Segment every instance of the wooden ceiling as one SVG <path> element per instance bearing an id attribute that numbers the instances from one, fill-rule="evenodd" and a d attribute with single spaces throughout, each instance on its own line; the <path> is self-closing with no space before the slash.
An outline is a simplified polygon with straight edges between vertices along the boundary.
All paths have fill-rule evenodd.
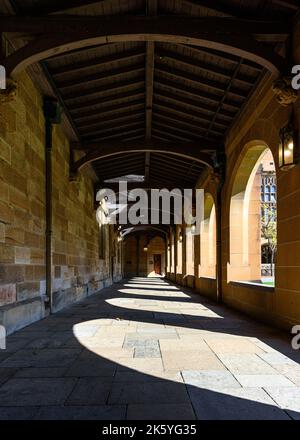
<path id="1" fill-rule="evenodd" d="M 265 67 L 235 53 L 224 52 L 211 48 L 165 41 L 119 41 L 79 48 L 40 60 L 43 71 L 55 94 L 62 104 L 77 141 L 76 147 L 82 143 L 85 151 L 90 152 L 89 145 L 113 142 L 128 143 L 138 141 L 177 143 L 184 149 L 186 143 L 201 143 L 202 150 L 212 155 L 223 147 L 226 134 L 242 110 L 265 72 Z M 24 30 L 10 28 L 12 40 L 25 42 L 50 37 L 48 29 L 43 33 L 34 22 L 33 18 L 55 14 L 66 16 L 92 17 L 121 16 L 148 17 L 172 17 L 242 19 L 273 22 L 279 21 L 289 25 L 299 8 L 296 0 L 125 0 L 4 0 L 0 10 L 4 14 L 24 16 Z M 145 151 L 128 153 L 124 146 L 124 153 L 92 161 L 92 165 L 100 181 L 129 174 L 144 175 L 149 185 L 154 187 L 173 186 L 189 187 L 195 184 L 206 165 L 187 158 L 177 157 L 167 153 Z M 268 51 L 273 54 L 289 40 L 286 32 L 265 31 L 253 27 L 252 38 Z M 32 18 L 32 31 L 30 27 L 30 18 L 27 23 L 25 17 Z"/>

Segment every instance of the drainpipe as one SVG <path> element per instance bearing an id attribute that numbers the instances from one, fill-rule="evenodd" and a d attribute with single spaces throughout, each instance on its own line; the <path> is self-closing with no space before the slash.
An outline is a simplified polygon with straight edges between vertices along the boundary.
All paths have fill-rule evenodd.
<path id="1" fill-rule="evenodd" d="M 215 170 L 219 178 L 216 197 L 216 223 L 217 227 L 216 234 L 216 243 L 217 265 L 217 280 L 216 278 L 217 286 L 217 302 L 221 304 L 223 299 L 222 284 L 222 279 L 223 275 L 222 266 L 222 192 L 225 180 L 226 164 L 226 156 L 224 151 L 216 154 Z"/>
<path id="2" fill-rule="evenodd" d="M 46 271 L 46 306 L 52 313 L 52 234 L 52 130 L 53 124 L 58 124 L 61 120 L 61 111 L 58 103 L 55 99 L 45 96 L 43 108 L 45 120 L 45 180 L 46 178 L 45 187 L 46 219 L 46 253 L 45 257 Z"/>

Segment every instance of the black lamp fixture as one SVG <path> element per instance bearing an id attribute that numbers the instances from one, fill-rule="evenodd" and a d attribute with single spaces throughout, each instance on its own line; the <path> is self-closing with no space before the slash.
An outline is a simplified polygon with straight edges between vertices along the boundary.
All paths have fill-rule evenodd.
<path id="1" fill-rule="evenodd" d="M 291 117 L 287 125 L 282 128 L 281 129 L 279 134 L 280 138 L 279 149 L 279 167 L 283 170 L 287 170 L 293 167 L 297 164 L 298 160 L 298 130 L 294 128 L 294 114 L 292 113 Z"/>

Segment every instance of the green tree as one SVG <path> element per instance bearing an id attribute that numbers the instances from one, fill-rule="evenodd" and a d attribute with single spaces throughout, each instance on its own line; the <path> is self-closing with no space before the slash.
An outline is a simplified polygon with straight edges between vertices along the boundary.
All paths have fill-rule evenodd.
<path id="1" fill-rule="evenodd" d="M 277 249 L 277 213 L 276 206 L 268 204 L 269 203 L 264 203 L 262 206 L 261 229 L 261 237 L 266 240 L 269 250 L 271 254 L 271 276 L 273 276 L 273 267 L 276 253 Z"/>

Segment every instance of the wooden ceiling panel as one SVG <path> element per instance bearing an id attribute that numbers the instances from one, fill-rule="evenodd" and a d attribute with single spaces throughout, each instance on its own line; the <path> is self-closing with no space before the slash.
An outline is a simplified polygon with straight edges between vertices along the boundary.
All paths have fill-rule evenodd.
<path id="1" fill-rule="evenodd" d="M 166 142 L 184 142 L 212 141 L 217 145 L 222 145 L 229 129 L 264 74 L 264 68 L 247 59 L 241 59 L 237 52 L 227 53 L 211 48 L 160 41 L 141 41 L 132 42 L 109 42 L 80 49 L 76 46 L 69 52 L 54 55 L 43 62 L 43 68 L 48 80 L 63 106 L 79 142 L 110 142 L 141 139 L 149 140 L 154 139 Z M 127 15 L 139 17 L 144 16 L 197 17 L 226 17 L 262 20 L 290 20 L 300 9 L 297 0 L 126 0 L 11 0 L 12 9 L 16 15 L 32 15 L 63 14 L 84 16 L 84 23 L 88 20 L 85 16 L 104 16 Z M 193 185 L 203 170 L 201 164 L 165 154 L 149 152 L 143 154 L 127 154 L 120 157 L 112 157 L 94 162 L 93 166 L 100 179 L 135 173 L 144 174 L 149 181 L 161 185 L 167 182 Z M 280 39 L 285 39 L 284 32 L 277 37 L 274 30 L 269 32 L 258 22 L 272 52 Z M 24 44 L 37 34 L 37 28 L 23 33 Z M 249 37 L 254 40 L 259 37 L 249 29 Z M 212 154 L 217 151 L 208 147 L 207 151 Z M 0 3 L 0 11 L 7 13 L 3 8 Z M 40 19 L 37 24 L 41 28 Z M 39 34 L 37 40 L 44 35 Z"/>

